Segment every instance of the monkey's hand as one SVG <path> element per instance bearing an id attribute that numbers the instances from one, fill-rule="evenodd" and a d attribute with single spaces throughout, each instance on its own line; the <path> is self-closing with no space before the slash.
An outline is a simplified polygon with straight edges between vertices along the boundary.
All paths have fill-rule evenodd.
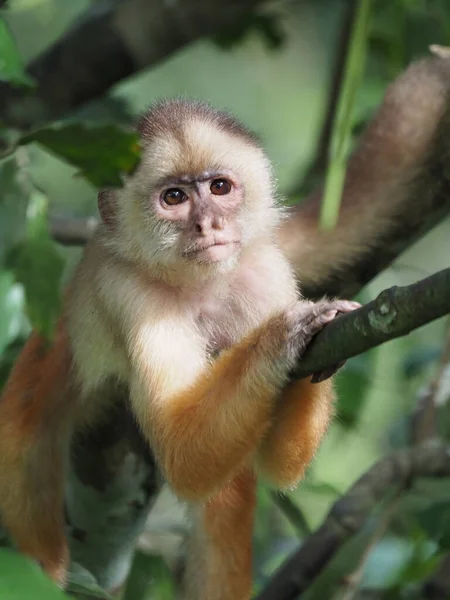
<path id="1" fill-rule="evenodd" d="M 357 302 L 344 300 L 328 300 L 324 299 L 316 303 L 308 303 L 304 301 L 299 301 L 288 313 L 288 319 L 291 324 L 289 343 L 291 346 L 291 351 L 297 353 L 297 359 L 301 358 L 314 336 L 339 315 L 356 310 L 362 306 Z M 318 383 L 329 378 L 340 368 L 345 364 L 345 360 L 313 375 L 311 381 L 314 383 Z"/>
<path id="2" fill-rule="evenodd" d="M 323 373 L 315 373 L 312 379 L 305 378 L 291 382 L 283 392 L 275 411 L 272 424 L 263 441 L 257 455 L 257 464 L 262 473 L 276 486 L 283 489 L 292 488 L 302 477 L 307 466 L 311 461 L 326 431 L 333 413 L 334 391 L 330 381 L 325 381 L 341 364 Z M 353 311 L 361 306 L 357 303 L 343 300 L 322 300 L 316 304 L 301 300 L 285 313 L 289 325 L 288 350 L 293 363 L 302 357 L 313 337 L 340 314 Z"/>

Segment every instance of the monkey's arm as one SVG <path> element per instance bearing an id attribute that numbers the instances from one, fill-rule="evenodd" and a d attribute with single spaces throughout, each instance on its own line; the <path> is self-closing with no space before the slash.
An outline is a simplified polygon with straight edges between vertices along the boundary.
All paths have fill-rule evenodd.
<path id="1" fill-rule="evenodd" d="M 405 216 L 417 231 L 423 228 L 425 207 L 429 206 L 431 212 L 448 197 L 446 177 L 449 167 L 443 131 L 447 137 L 450 109 L 450 59 L 430 58 L 413 64 L 391 84 L 377 113 L 365 132 L 348 165 L 339 219 L 336 227 L 330 231 L 318 231 L 318 218 L 322 193 L 319 191 L 291 210 L 289 217 L 282 223 L 279 235 L 280 247 L 293 265 L 303 290 L 314 290 L 314 296 L 322 294 L 342 294 L 340 282 L 343 271 L 360 263 L 361 268 L 352 272 L 355 282 L 352 288 L 351 276 L 346 275 L 344 296 L 361 287 L 389 262 L 389 255 L 384 252 L 387 236 L 398 244 L 404 235 Z M 378 248 L 381 256 L 378 269 L 368 269 L 363 257 Z M 415 198 L 420 198 L 420 212 L 416 215 Z"/>
<path id="2" fill-rule="evenodd" d="M 289 357 L 287 323 L 283 315 L 270 320 L 233 348 L 222 355 L 211 365 L 204 364 L 200 350 L 193 342 L 191 331 L 184 330 L 181 324 L 159 322 L 157 328 L 139 328 L 130 348 L 133 375 L 131 381 L 130 395 L 132 406 L 142 429 L 153 448 L 165 475 L 172 488 L 182 497 L 193 500 L 204 499 L 221 488 L 248 462 L 270 424 L 275 400 L 287 377 L 293 359 Z"/>
<path id="3" fill-rule="evenodd" d="M 68 555 L 64 532 L 64 483 L 63 460 L 69 435 L 68 428 L 71 415 L 71 403 L 68 393 L 69 354 L 68 344 L 62 321 L 57 329 L 53 344 L 50 348 L 38 334 L 32 334 L 15 365 L 7 382 L 0 400 L 0 467 L 2 482 L 0 489 L 0 510 L 2 522 L 21 551 L 38 560 L 49 574 L 59 583 L 63 583 Z"/>
<path id="4" fill-rule="evenodd" d="M 258 465 L 262 472 L 272 483 L 281 488 L 291 487 L 299 481 L 319 446 L 333 414 L 333 404 L 335 396 L 331 379 L 318 383 L 312 383 L 308 377 L 291 383 L 284 390 L 281 398 L 278 402 L 274 415 L 273 422 L 262 443 L 257 455 Z"/>

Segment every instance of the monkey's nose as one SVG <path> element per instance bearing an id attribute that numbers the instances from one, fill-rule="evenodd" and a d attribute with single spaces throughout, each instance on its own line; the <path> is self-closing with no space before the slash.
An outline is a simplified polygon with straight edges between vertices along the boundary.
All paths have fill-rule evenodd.
<path id="1" fill-rule="evenodd" d="M 213 225 L 211 219 L 206 217 L 199 219 L 195 222 L 194 228 L 196 233 L 202 235 L 202 236 L 206 236 L 210 234 L 212 229 L 213 229 Z"/>

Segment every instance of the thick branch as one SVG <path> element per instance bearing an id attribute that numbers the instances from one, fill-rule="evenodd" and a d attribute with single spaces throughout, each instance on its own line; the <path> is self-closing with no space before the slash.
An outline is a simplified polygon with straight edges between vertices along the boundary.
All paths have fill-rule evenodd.
<path id="1" fill-rule="evenodd" d="M 282 566 L 262 593 L 258 596 L 258 600 L 293 600 L 308 588 L 311 583 L 335 555 L 349 538 L 361 529 L 376 504 L 385 498 L 386 492 L 391 488 L 407 490 L 413 481 L 422 477 L 450 477 L 450 447 L 440 444 L 430 444 L 399 452 L 380 461 L 359 479 L 346 494 L 335 503 L 321 527 L 309 537 L 302 547 Z"/>
<path id="2" fill-rule="evenodd" d="M 179 0 L 175 3 L 164 0 L 107 0 L 94 3 L 89 11 L 52 46 L 29 66 L 28 72 L 37 82 L 37 92 L 32 94 L 10 87 L 6 84 L 0 84 L 0 121 L 12 127 L 28 128 L 40 122 L 58 118 L 75 108 L 104 94 L 111 86 L 142 69 L 151 66 L 187 44 L 206 36 L 216 35 L 225 32 L 229 34 L 246 20 L 255 7 L 262 4 L 262 0 L 229 0 L 225 3 L 220 0 Z"/>
<path id="3" fill-rule="evenodd" d="M 294 377 L 299 378 L 325 369 L 342 361 L 362 353 L 384 342 L 405 335 L 411 331 L 431 321 L 450 313 L 450 267 L 411 285 L 400 287 L 395 286 L 380 293 L 378 297 L 358 310 L 339 317 L 318 334 L 309 347 L 294 373 Z"/>

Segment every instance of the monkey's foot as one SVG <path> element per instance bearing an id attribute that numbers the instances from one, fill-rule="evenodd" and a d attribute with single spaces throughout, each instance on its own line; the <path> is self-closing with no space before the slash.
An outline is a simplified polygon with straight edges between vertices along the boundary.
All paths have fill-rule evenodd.
<path id="1" fill-rule="evenodd" d="M 288 318 L 293 321 L 293 325 L 291 329 L 290 344 L 295 345 L 295 350 L 297 354 L 297 359 L 301 358 L 314 336 L 322 330 L 327 324 L 335 319 L 338 315 L 353 311 L 361 307 L 358 302 L 343 300 L 322 300 L 316 303 L 307 304 L 301 303 L 297 304 L 289 313 Z M 312 381 L 316 383 L 323 381 L 330 377 L 340 368 L 345 364 L 345 361 L 326 369 L 313 375 Z"/>
<path id="2" fill-rule="evenodd" d="M 327 321 L 329 322 L 335 319 L 338 315 L 343 314 L 347 312 L 351 312 L 361 307 L 362 306 L 358 302 L 350 301 L 336 301 L 331 304 L 337 305 L 330 312 L 334 312 L 334 316 Z M 312 375 L 311 382 L 314 383 L 319 383 L 331 377 L 341 368 L 346 364 L 346 359 L 336 364 L 331 366 L 326 369 L 317 372 Z M 325 314 L 329 315 L 330 311 Z"/>

